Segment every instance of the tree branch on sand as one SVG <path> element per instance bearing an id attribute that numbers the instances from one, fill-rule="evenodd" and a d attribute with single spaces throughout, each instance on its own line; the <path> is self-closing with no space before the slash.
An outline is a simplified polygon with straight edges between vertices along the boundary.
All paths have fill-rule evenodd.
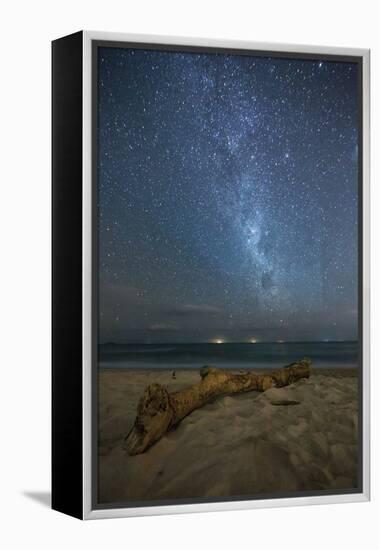
<path id="1" fill-rule="evenodd" d="M 137 415 L 133 427 L 125 439 L 127 452 L 131 455 L 141 454 L 156 442 L 169 430 L 179 424 L 181 420 L 194 410 L 203 406 L 218 397 L 222 396 L 251 391 L 265 391 L 272 387 L 281 387 L 286 386 L 302 378 L 309 378 L 311 362 L 308 358 L 299 362 L 293 363 L 278 370 L 265 374 L 257 374 L 253 372 L 248 372 L 244 374 L 234 374 L 214 367 L 206 366 L 200 369 L 201 382 L 182 390 L 171 393 L 163 386 L 159 384 L 152 384 L 147 387 L 139 402 L 137 409 Z"/>

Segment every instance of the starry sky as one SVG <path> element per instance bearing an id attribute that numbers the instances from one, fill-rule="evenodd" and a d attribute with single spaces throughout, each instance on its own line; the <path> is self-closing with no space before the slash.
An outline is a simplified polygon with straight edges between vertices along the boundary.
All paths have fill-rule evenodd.
<path id="1" fill-rule="evenodd" d="M 350 340 L 357 339 L 358 253 L 358 65 L 350 62 L 152 50 L 100 47 L 98 57 L 98 216 L 99 238 L 99 342 L 129 343 L 206 342 L 220 339 L 224 342 Z"/>

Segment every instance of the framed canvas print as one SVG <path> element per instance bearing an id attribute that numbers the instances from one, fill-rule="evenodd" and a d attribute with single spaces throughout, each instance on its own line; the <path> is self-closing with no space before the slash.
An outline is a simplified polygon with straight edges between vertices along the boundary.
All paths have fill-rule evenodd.
<path id="1" fill-rule="evenodd" d="M 369 489 L 369 51 L 365 50 L 81 32 L 53 41 L 53 397 L 52 508 L 82 519 L 368 500 Z"/>

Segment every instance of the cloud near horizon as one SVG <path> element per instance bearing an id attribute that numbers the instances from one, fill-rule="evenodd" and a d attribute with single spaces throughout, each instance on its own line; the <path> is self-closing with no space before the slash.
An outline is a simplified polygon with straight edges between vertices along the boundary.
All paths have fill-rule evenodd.
<path id="1" fill-rule="evenodd" d="M 167 310 L 167 313 L 171 315 L 184 316 L 189 316 L 204 315 L 221 313 L 221 309 L 215 306 L 207 304 L 186 304 Z"/>

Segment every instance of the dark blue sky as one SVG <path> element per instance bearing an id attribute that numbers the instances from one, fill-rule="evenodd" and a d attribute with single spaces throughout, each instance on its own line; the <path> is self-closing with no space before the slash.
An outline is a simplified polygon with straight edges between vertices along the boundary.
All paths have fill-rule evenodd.
<path id="1" fill-rule="evenodd" d="M 226 341 L 355 339 L 357 335 L 358 137 L 358 67 L 353 63 L 212 54 L 183 53 L 100 47 L 98 70 L 99 111 L 98 116 L 99 246 L 100 342 L 195 342 L 221 339 Z"/>

